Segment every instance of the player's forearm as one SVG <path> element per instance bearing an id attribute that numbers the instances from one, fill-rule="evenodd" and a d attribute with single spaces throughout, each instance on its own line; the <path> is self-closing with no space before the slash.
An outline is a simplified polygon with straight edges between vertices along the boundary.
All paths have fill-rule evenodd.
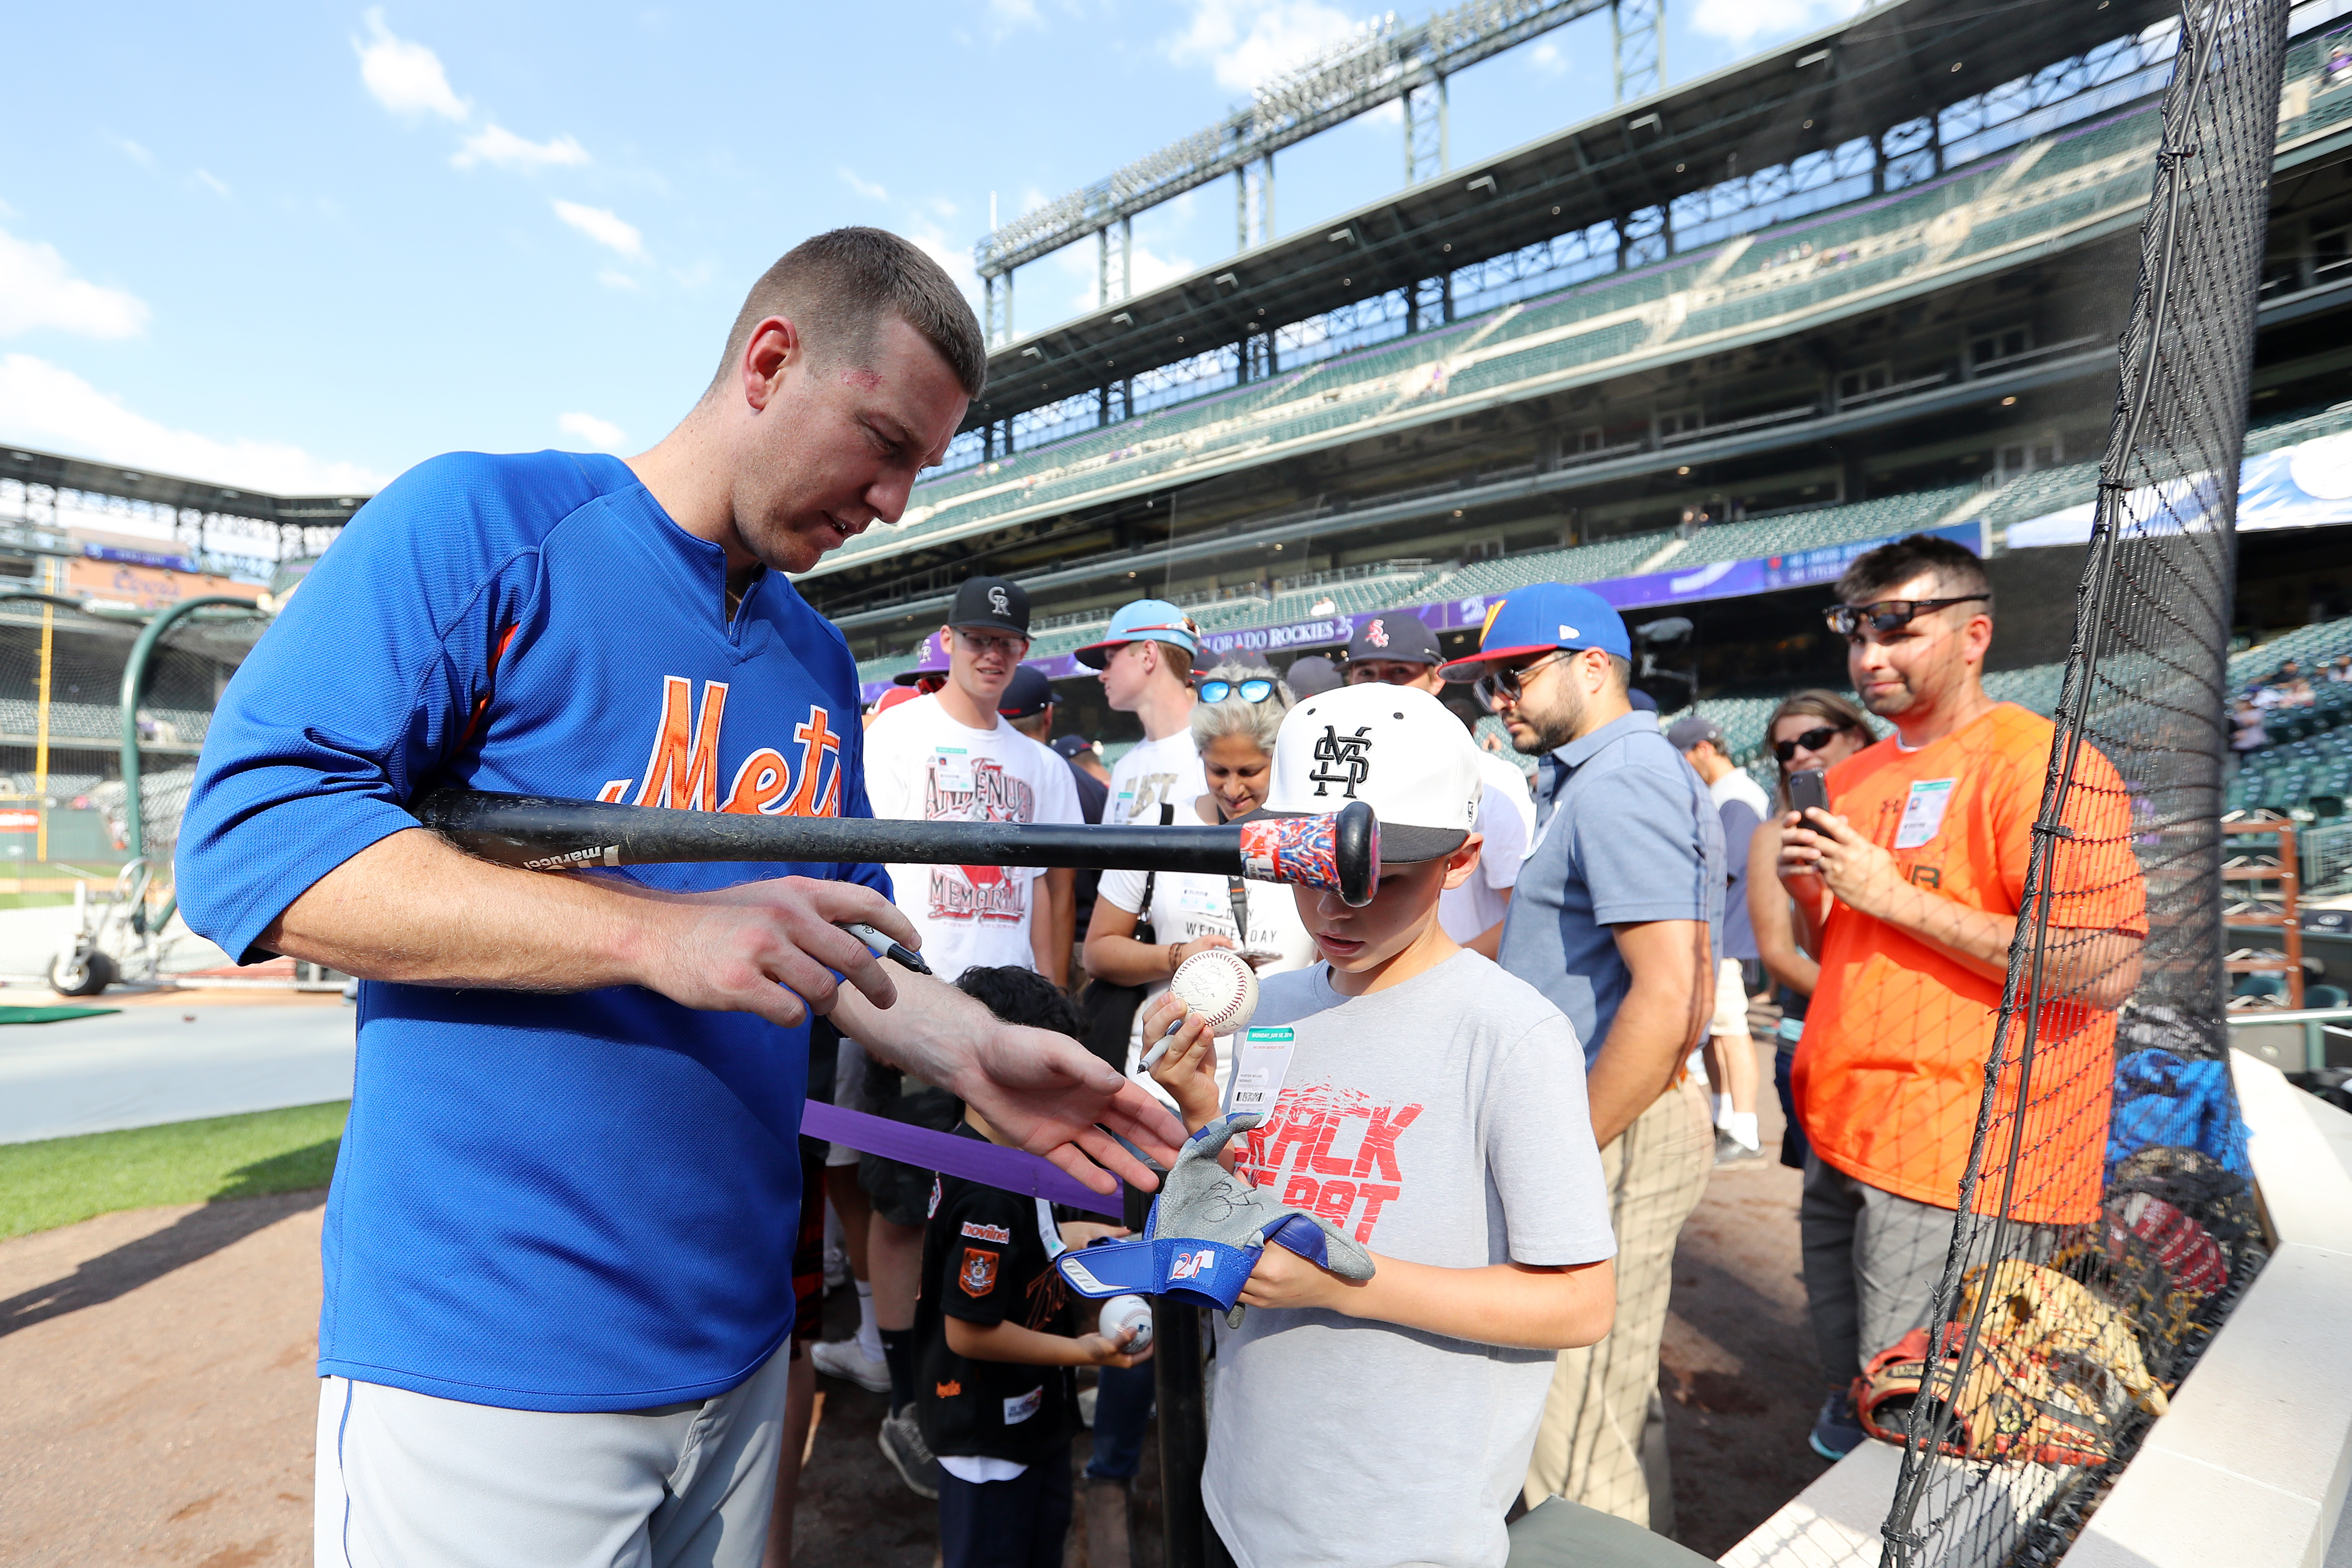
<path id="1" fill-rule="evenodd" d="M 271 950 L 365 978 L 436 986 L 571 992 L 638 981 L 638 957 L 646 927 L 670 917 L 667 897 L 617 879 L 551 875 L 512 869 L 472 858 L 421 829 L 392 834 L 350 858 L 299 895 L 262 934 L 261 944 Z"/>
<path id="2" fill-rule="evenodd" d="M 1382 1322 L 1472 1342 L 1517 1348 L 1553 1350 L 1590 1345 L 1607 1334 L 1614 1315 L 1613 1270 L 1608 1261 L 1564 1269 L 1537 1269 L 1513 1264 L 1456 1270 L 1374 1255 L 1375 1274 L 1361 1283 L 1333 1278 L 1335 1310 L 1352 1317 Z"/>
<path id="3" fill-rule="evenodd" d="M 1005 1321 L 984 1326 L 949 1315 L 944 1319 L 947 1345 L 951 1352 L 969 1360 L 1045 1366 L 1076 1366 L 1095 1364 L 1076 1339 L 1034 1330 Z"/>

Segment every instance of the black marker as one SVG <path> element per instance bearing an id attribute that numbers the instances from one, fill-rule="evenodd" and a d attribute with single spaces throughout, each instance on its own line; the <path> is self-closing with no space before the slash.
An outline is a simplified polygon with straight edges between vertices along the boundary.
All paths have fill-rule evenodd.
<path id="1" fill-rule="evenodd" d="M 915 973 L 929 977 L 934 973 L 919 954 L 892 939 L 877 928 L 863 923 L 838 923 L 841 928 L 858 937 L 877 956 L 888 958 Z"/>

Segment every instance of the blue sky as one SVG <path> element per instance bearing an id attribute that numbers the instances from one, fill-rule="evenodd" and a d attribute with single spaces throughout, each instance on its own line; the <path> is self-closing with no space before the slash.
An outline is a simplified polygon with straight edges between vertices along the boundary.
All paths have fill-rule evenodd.
<path id="1" fill-rule="evenodd" d="M 1349 0 L 992 0 L 889 6 L 499 7 L 397 0 L 382 7 L 253 4 L 232 7 L 62 5 L 20 9 L 12 19 L 11 112 L 0 132 L 0 441 L 287 493 L 367 488 L 444 449 L 645 448 L 663 434 L 702 389 L 743 289 L 799 237 L 842 224 L 877 224 L 916 238 L 976 290 L 969 258 L 994 196 L 1003 217 L 1086 183 L 1222 116 L 1257 80 L 1378 14 Z M 1452 86 L 1453 154 L 1456 163 L 1538 136 L 1607 105 L 1609 23 L 1595 15 L 1461 75 Z M 1278 158 L 1277 227 L 1304 228 L 1402 183 L 1401 128 L 1393 114 L 1369 116 Z M 1669 76 L 1680 81 L 1852 10 L 1855 0 L 1688 0 L 1669 11 Z M 1137 221 L 1140 284 L 1215 261 L 1234 246 L 1230 183 L 1198 192 Z M 1092 305 L 1090 246 L 1024 268 L 1017 282 L 1018 326 L 1033 329 Z"/>

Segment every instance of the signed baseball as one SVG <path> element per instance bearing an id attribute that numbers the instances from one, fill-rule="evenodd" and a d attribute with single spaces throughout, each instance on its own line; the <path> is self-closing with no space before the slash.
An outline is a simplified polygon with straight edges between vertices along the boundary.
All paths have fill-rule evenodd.
<path id="1" fill-rule="evenodd" d="M 1244 1027 L 1254 1013 L 1259 998 L 1255 973 L 1242 954 L 1230 949 L 1212 948 L 1192 955 L 1181 964 L 1171 979 L 1171 992 L 1185 1002 L 1192 1012 L 1206 1019 L 1212 1035 L 1223 1036 Z"/>
<path id="2" fill-rule="evenodd" d="M 1098 1321 L 1099 1333 L 1117 1343 L 1131 1326 L 1137 1331 L 1133 1343 L 1123 1346 L 1127 1354 L 1139 1354 L 1149 1347 L 1152 1339 L 1153 1319 L 1150 1305 L 1139 1295 L 1123 1294 L 1106 1301 L 1101 1309 Z"/>

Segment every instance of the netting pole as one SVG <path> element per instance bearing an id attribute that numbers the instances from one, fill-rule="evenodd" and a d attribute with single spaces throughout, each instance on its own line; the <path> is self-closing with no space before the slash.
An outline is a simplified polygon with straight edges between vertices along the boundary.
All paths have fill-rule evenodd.
<path id="1" fill-rule="evenodd" d="M 53 656 L 55 605 L 44 603 L 42 610 L 42 629 L 40 644 L 35 769 L 37 822 L 36 864 L 47 864 L 47 767 Z"/>
<path id="2" fill-rule="evenodd" d="M 125 791 L 125 843 L 131 859 L 142 858 L 145 852 L 137 710 L 143 690 L 148 665 L 164 632 L 191 613 L 208 607 L 232 607 L 253 611 L 253 601 L 243 598 L 215 595 L 191 599 L 158 614 L 144 627 L 133 645 L 124 667 L 121 697 L 121 761 Z"/>

